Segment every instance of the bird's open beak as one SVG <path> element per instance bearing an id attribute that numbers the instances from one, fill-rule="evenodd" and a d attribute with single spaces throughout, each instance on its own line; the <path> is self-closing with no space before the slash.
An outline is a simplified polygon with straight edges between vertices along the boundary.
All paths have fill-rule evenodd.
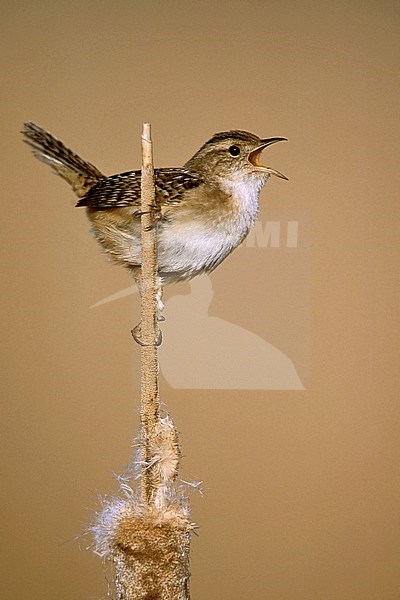
<path id="1" fill-rule="evenodd" d="M 249 161 L 257 170 L 271 174 L 283 179 L 288 180 L 288 178 L 284 175 L 278 171 L 270 167 L 265 166 L 260 163 L 260 156 L 263 150 L 267 147 L 275 143 L 282 141 L 287 141 L 287 138 L 277 137 L 275 138 L 270 138 L 261 140 L 261 144 L 259 146 L 249 153 L 248 158 Z"/>

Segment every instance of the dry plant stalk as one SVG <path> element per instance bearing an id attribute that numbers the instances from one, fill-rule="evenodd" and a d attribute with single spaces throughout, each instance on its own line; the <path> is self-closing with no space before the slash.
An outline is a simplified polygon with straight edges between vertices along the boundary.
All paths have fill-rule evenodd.
<path id="1" fill-rule="evenodd" d="M 157 306 L 157 295 L 161 287 L 157 273 L 157 237 L 153 156 L 152 147 L 150 124 L 144 122 L 142 134 L 141 214 L 141 231 L 142 263 L 140 280 L 141 298 L 141 414 L 141 458 L 142 462 L 141 495 L 143 504 L 151 502 L 154 481 L 152 481 L 153 467 L 151 463 L 151 448 L 159 415 L 160 405 L 158 383 L 158 367 L 157 344 L 158 337 Z"/>
<path id="2" fill-rule="evenodd" d="M 140 285 L 142 301 L 140 334 L 141 354 L 141 422 L 139 447 L 140 457 L 136 463 L 136 473 L 130 473 L 120 486 L 124 496 L 106 500 L 91 529 L 94 537 L 94 549 L 97 554 L 112 561 L 115 568 L 115 588 L 117 600 L 189 600 L 189 555 L 190 539 L 194 526 L 189 520 L 188 502 L 182 486 L 176 485 L 180 456 L 177 432 L 169 415 L 161 416 L 158 383 L 158 363 L 157 348 L 159 341 L 158 319 L 161 302 L 161 287 L 157 272 L 157 219 L 155 203 L 154 172 L 149 124 L 144 124 L 142 136 L 142 204 L 141 208 L 142 262 Z M 139 478 L 141 482 L 139 495 L 129 486 L 129 480 Z"/>

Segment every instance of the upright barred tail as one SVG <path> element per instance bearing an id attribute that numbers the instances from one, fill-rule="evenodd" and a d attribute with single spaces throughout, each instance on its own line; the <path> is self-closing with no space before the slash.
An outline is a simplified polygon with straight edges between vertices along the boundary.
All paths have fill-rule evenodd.
<path id="1" fill-rule="evenodd" d="M 37 125 L 31 122 L 24 123 L 23 133 L 25 142 L 31 147 L 36 158 L 47 164 L 71 186 L 76 195 L 80 198 L 97 182 L 105 177 L 97 168 L 90 163 L 85 161 L 68 148 L 60 141 L 52 135 Z"/>

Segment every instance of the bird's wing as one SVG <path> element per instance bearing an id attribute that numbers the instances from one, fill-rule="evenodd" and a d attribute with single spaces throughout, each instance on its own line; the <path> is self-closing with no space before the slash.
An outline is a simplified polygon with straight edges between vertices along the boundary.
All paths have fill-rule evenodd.
<path id="1" fill-rule="evenodd" d="M 130 171 L 105 178 L 97 182 L 79 201 L 76 206 L 80 207 L 85 206 L 95 210 L 101 210 L 124 207 L 140 207 L 141 199 L 141 171 Z M 182 168 L 164 168 L 155 170 L 156 203 L 161 206 L 178 205 L 185 191 L 196 187 L 203 183 L 202 179 Z"/>

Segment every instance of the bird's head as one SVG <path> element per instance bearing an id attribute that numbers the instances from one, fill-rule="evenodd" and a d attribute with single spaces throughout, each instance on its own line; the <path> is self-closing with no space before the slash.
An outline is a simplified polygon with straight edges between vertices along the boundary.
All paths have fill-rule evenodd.
<path id="1" fill-rule="evenodd" d="M 262 186 L 271 174 L 287 180 L 287 177 L 278 171 L 261 163 L 260 159 L 262 151 L 269 146 L 280 141 L 287 141 L 286 138 L 277 137 L 262 139 L 255 135 L 246 131 L 232 130 L 232 131 L 217 133 L 201 147 L 191 159 L 185 164 L 185 168 L 198 174 L 209 181 L 216 180 L 219 184 L 222 180 L 244 183 L 248 180 L 258 180 Z"/>

